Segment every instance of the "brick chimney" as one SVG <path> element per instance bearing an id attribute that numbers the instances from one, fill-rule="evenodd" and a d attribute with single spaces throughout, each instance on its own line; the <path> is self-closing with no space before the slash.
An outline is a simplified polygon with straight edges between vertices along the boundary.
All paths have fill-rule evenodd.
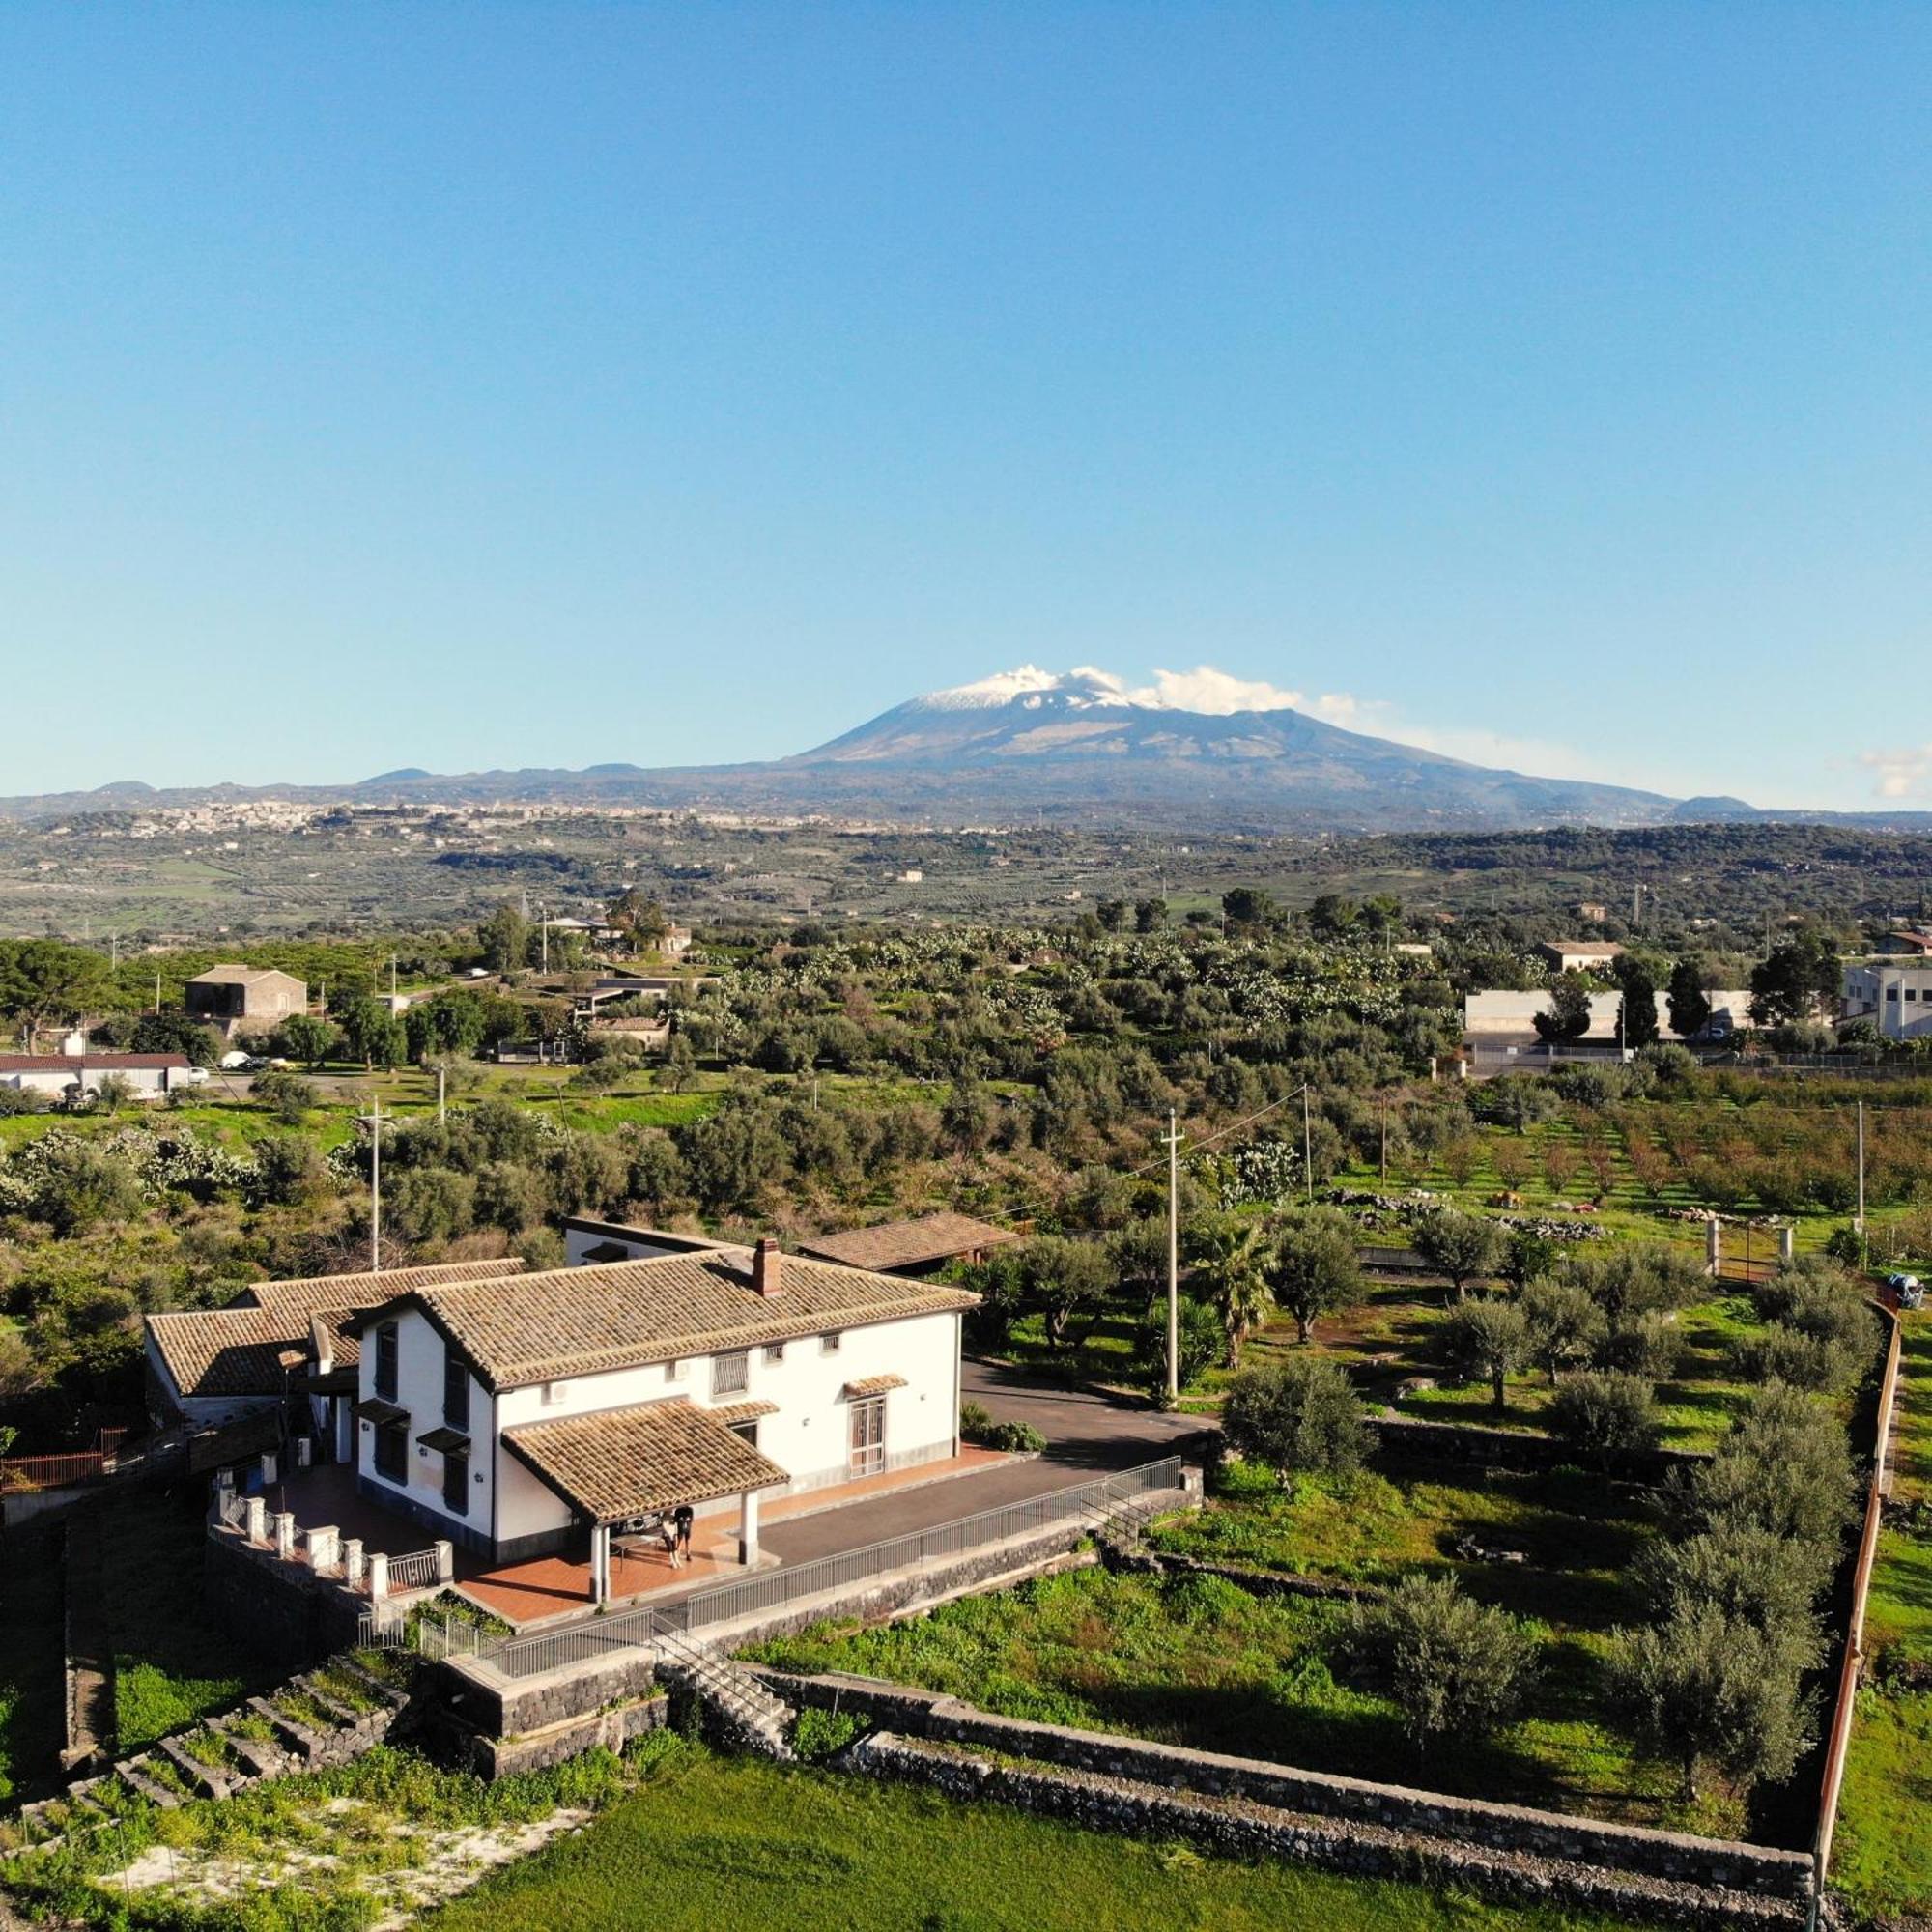
<path id="1" fill-rule="evenodd" d="M 767 1297 L 779 1294 L 782 1290 L 781 1255 L 777 1238 L 766 1236 L 759 1239 L 753 1252 L 751 1286 L 755 1293 Z"/>

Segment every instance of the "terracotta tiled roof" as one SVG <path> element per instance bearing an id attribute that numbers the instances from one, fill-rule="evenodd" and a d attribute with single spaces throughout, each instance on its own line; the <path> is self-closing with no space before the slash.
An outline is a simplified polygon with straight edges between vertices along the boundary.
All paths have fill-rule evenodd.
<path id="1" fill-rule="evenodd" d="M 298 1375 L 310 1356 L 307 1318 L 300 1318 L 292 1334 L 290 1319 L 275 1310 L 223 1309 L 151 1315 L 145 1319 L 148 1336 L 183 1397 L 279 1397 L 299 1387 Z"/>
<path id="2" fill-rule="evenodd" d="M 157 1315 L 147 1318 L 148 1334 L 183 1397 L 279 1397 L 304 1385 L 301 1370 L 316 1358 L 312 1322 L 319 1321 L 332 1333 L 336 1365 L 353 1365 L 359 1357 L 359 1334 L 351 1324 L 355 1312 L 414 1287 L 495 1279 L 522 1270 L 522 1262 L 514 1258 L 451 1264 L 382 1272 L 307 1278 L 254 1284 L 227 1308 Z"/>
<path id="3" fill-rule="evenodd" d="M 782 1258 L 781 1292 L 765 1297 L 750 1289 L 748 1264 L 729 1252 L 664 1256 L 534 1273 L 491 1282 L 426 1287 L 399 1299 L 418 1304 L 468 1356 L 488 1386 L 500 1390 L 653 1362 L 732 1350 L 899 1319 L 970 1309 L 979 1297 L 952 1287 L 915 1282 L 792 1256 Z M 366 1327 L 374 1310 L 357 1319 Z"/>
<path id="4" fill-rule="evenodd" d="M 503 1434 L 506 1446 L 574 1509 L 594 1522 L 609 1523 L 668 1508 L 783 1484 L 787 1474 L 710 1413 L 683 1400 L 669 1400 L 514 1427 Z"/>
<path id="5" fill-rule="evenodd" d="M 908 1385 L 906 1378 L 894 1374 L 881 1374 L 849 1382 L 844 1387 L 843 1394 L 848 1399 L 862 1399 L 881 1395 Z"/>
<path id="6" fill-rule="evenodd" d="M 270 1308 L 302 1314 L 375 1306 L 416 1288 L 447 1283 L 496 1279 L 523 1272 L 525 1264 L 518 1257 L 440 1264 L 394 1269 L 266 1281 L 249 1285 L 235 1296 L 229 1306 Z"/>
<path id="7" fill-rule="evenodd" d="M 867 1228 L 814 1237 L 800 1244 L 800 1253 L 856 1267 L 886 1270 L 926 1264 L 1018 1239 L 1012 1232 L 961 1213 L 943 1211 L 908 1220 L 893 1221 Z"/>

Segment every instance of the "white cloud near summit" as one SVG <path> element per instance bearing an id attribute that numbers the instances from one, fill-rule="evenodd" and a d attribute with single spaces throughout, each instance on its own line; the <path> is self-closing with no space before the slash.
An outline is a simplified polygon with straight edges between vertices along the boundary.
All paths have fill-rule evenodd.
<path id="1" fill-rule="evenodd" d="M 1868 752 L 1860 755 L 1859 764 L 1875 774 L 1874 792 L 1882 800 L 1894 801 L 1913 798 L 1932 792 L 1932 742 L 1916 748 Z"/>

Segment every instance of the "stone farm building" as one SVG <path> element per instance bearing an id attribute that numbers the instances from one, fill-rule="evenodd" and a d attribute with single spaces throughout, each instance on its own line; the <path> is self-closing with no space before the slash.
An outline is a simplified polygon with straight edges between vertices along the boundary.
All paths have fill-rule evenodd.
<path id="1" fill-rule="evenodd" d="M 288 1017 L 307 1010 L 306 982 L 280 970 L 229 963 L 219 964 L 185 982 L 184 1007 L 188 1015 L 213 1026 L 229 1038 L 245 1032 L 270 1031 Z"/>
<path id="2" fill-rule="evenodd" d="M 759 1495 L 804 1491 L 950 1458 L 957 1454 L 961 1317 L 978 1299 L 966 1292 L 781 1254 L 770 1239 L 753 1249 L 631 1232 L 676 1248 L 543 1272 L 411 1287 L 344 1324 L 359 1345 L 355 1466 L 358 1491 L 454 1543 L 507 1564 L 590 1539 L 593 1590 L 608 1597 L 611 1529 L 687 1503 L 701 1514 L 737 1507 L 741 1561 L 756 1561 Z"/>

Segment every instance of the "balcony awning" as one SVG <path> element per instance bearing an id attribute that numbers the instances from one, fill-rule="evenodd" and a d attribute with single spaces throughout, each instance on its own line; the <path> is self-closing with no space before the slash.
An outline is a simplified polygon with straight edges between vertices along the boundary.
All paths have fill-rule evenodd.
<path id="1" fill-rule="evenodd" d="M 381 1426 L 389 1426 L 399 1423 L 408 1424 L 411 1412 L 395 1402 L 380 1397 L 372 1397 L 359 1401 L 355 1406 L 355 1413 L 359 1419 Z"/>
<path id="2" fill-rule="evenodd" d="M 442 1425 L 416 1437 L 418 1445 L 444 1454 L 469 1454 L 471 1439 L 466 1432 Z"/>
<path id="3" fill-rule="evenodd" d="M 777 1413 L 780 1406 L 772 1400 L 753 1399 L 712 1407 L 707 1412 L 712 1418 L 727 1427 L 733 1427 Z"/>
<path id="4" fill-rule="evenodd" d="M 848 1382 L 842 1392 L 845 1400 L 857 1400 L 879 1396 L 908 1386 L 905 1377 L 894 1374 L 882 1374 Z"/>

